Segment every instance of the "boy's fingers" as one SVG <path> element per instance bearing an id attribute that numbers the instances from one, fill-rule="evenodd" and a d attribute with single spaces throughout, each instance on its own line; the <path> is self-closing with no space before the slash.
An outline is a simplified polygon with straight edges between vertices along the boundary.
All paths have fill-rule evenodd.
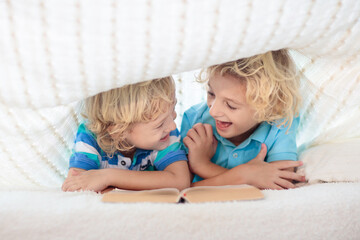
<path id="1" fill-rule="evenodd" d="M 183 142 L 186 146 L 186 147 L 190 148 L 189 147 L 193 141 L 192 140 L 190 137 L 186 136 L 185 138 L 184 136 Z"/>
<path id="2" fill-rule="evenodd" d="M 218 142 L 216 138 L 214 137 L 216 136 L 212 136 L 212 143 L 215 145 L 217 145 Z"/>
<path id="3" fill-rule="evenodd" d="M 259 153 L 256 157 L 258 160 L 264 161 L 265 158 L 267 153 L 267 148 L 265 144 L 262 144 L 261 147 L 261 149 Z"/>
<path id="4" fill-rule="evenodd" d="M 71 185 L 73 186 L 69 187 L 67 191 L 73 191 L 71 192 L 76 191 L 80 191 L 81 189 L 81 187 L 76 185 Z"/>
<path id="5" fill-rule="evenodd" d="M 301 161 L 283 160 L 282 161 L 272 162 L 272 164 L 274 164 L 280 169 L 284 169 L 289 168 L 302 166 L 303 164 L 303 162 Z"/>
<path id="6" fill-rule="evenodd" d="M 305 176 L 303 176 L 294 172 L 285 171 L 281 171 L 280 175 L 279 176 L 284 179 L 295 180 L 301 182 L 302 182 L 306 181 Z"/>
<path id="7" fill-rule="evenodd" d="M 267 188 L 263 188 L 265 189 L 280 190 L 284 189 L 280 186 L 274 183 L 270 184 Z"/>
<path id="8" fill-rule="evenodd" d="M 287 180 L 279 178 L 275 183 L 281 187 L 287 189 L 293 188 L 295 187 L 294 184 L 293 184 Z"/>
<path id="9" fill-rule="evenodd" d="M 195 128 L 199 126 L 202 126 L 204 124 L 202 123 L 197 123 L 193 125 L 193 128 Z"/>
<path id="10" fill-rule="evenodd" d="M 65 179 L 65 180 L 61 188 L 62 188 L 63 191 L 67 191 L 68 189 L 68 184 L 69 186 L 68 179 Z"/>
<path id="11" fill-rule="evenodd" d="M 194 128 L 196 132 L 201 136 L 202 136 L 206 135 L 206 131 L 204 125 L 202 124 L 197 124 L 193 126 L 193 130 Z"/>
<path id="12" fill-rule="evenodd" d="M 193 129 L 190 129 L 187 134 L 187 137 L 191 138 L 195 143 L 197 141 L 199 137 L 197 132 Z"/>
<path id="13" fill-rule="evenodd" d="M 113 190 L 114 189 L 116 188 L 114 187 L 108 187 L 105 189 L 100 191 L 101 194 L 103 194 Z"/>
<path id="14" fill-rule="evenodd" d="M 249 161 L 252 162 L 263 162 L 265 158 L 267 153 L 266 146 L 267 145 L 263 144 L 261 145 L 261 149 L 259 153 L 256 157 Z"/>
<path id="15" fill-rule="evenodd" d="M 208 138 L 212 138 L 213 136 L 213 130 L 211 125 L 209 124 L 204 124 L 204 129 L 205 127 L 206 134 Z"/>

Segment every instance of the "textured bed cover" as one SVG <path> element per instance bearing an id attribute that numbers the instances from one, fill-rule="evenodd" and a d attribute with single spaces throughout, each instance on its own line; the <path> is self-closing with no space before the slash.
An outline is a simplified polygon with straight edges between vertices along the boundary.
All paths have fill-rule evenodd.
<path id="1" fill-rule="evenodd" d="M 193 204 L 137 203 L 130 204 L 113 203 L 101 203 L 101 195 L 91 192 L 85 192 L 65 193 L 58 189 L 14 190 L 0 190 L 0 239 L 133 239 L 278 239 L 360 239 L 360 183 L 321 183 L 284 191 L 264 190 L 265 200 L 233 202 Z"/>

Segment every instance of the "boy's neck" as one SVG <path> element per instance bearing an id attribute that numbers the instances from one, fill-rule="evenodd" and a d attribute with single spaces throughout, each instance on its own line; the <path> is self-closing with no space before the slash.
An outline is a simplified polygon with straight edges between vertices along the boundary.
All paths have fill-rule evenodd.
<path id="1" fill-rule="evenodd" d="M 135 154 L 136 150 L 136 148 L 134 148 L 128 151 L 121 151 L 121 154 L 125 157 L 127 157 L 131 159 L 132 160 Z"/>

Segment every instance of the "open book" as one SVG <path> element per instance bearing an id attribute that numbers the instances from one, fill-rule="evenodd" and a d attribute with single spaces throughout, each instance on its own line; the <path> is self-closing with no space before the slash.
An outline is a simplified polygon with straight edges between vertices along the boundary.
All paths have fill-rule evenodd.
<path id="1" fill-rule="evenodd" d="M 116 189 L 113 190 L 104 194 L 102 200 L 104 202 L 159 202 L 172 203 L 187 202 L 191 203 L 210 202 L 224 201 L 247 200 L 252 200 L 265 198 L 263 194 L 258 188 L 244 184 L 242 185 L 214 186 L 205 186 L 193 187 L 182 190 L 181 192 L 175 188 L 165 188 L 152 190 L 132 191 Z"/>

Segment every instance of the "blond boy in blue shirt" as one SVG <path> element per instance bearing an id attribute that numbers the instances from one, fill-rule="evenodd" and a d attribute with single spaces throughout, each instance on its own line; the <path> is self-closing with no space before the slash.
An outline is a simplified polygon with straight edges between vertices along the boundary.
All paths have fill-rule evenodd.
<path id="1" fill-rule="evenodd" d="M 279 50 L 209 67 L 206 72 L 201 72 L 200 77 L 206 76 L 201 80 L 207 82 L 207 102 L 193 106 L 183 116 L 181 131 L 183 142 L 187 148 L 190 168 L 195 175 L 193 186 L 208 185 L 221 185 L 248 184 L 256 186 L 262 189 L 286 189 L 294 187 L 293 181 L 305 181 L 304 176 L 294 173 L 294 168 L 303 164 L 297 160 L 296 131 L 300 120 L 294 117 L 298 114 L 300 101 L 298 89 L 298 79 L 293 62 L 288 54 L 287 50 Z"/>

